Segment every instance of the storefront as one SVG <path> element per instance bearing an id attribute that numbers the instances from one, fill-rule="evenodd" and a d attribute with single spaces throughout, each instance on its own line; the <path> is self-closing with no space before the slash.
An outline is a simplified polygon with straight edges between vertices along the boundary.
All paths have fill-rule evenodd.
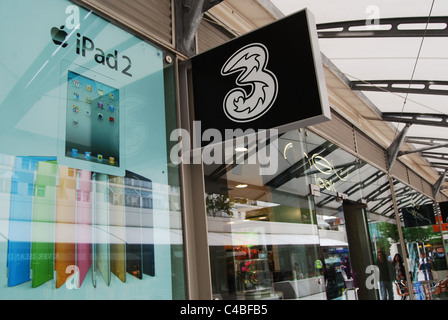
<path id="1" fill-rule="evenodd" d="M 215 295 L 224 298 L 254 299 L 259 298 L 303 299 L 346 299 L 354 294 L 351 289 L 357 287 L 354 275 L 356 270 L 358 283 L 365 282 L 364 269 L 373 263 L 368 231 L 366 203 L 370 206 L 379 202 L 371 195 L 384 181 L 384 174 L 379 174 L 378 170 L 308 130 L 296 130 L 285 134 L 280 137 L 277 151 L 280 155 L 279 174 L 261 177 L 255 174 L 258 169 L 256 165 L 245 164 L 229 165 L 226 170 L 205 166 L 206 189 L 209 201 L 208 220 L 209 240 L 213 281 Z M 227 205 L 226 210 L 216 211 L 217 203 Z M 346 225 L 347 219 L 356 227 L 348 231 Z M 359 221 L 353 220 L 353 215 L 362 217 Z M 387 195 L 387 188 L 382 196 Z M 357 257 L 353 262 L 352 256 Z M 358 256 L 364 252 L 365 256 Z"/>
<path id="2" fill-rule="evenodd" d="M 213 291 L 214 297 L 224 299 L 384 299 L 378 279 L 374 277 L 374 268 L 377 264 L 377 252 L 382 251 L 391 262 L 397 253 L 407 265 L 411 281 L 418 286 L 428 280 L 442 280 L 446 278 L 445 256 L 442 252 L 443 242 L 441 234 L 433 231 L 437 226 L 434 217 L 434 202 L 430 198 L 393 178 L 383 171 L 308 130 L 296 130 L 280 136 L 277 151 L 280 156 L 279 173 L 272 176 L 262 176 L 255 174 L 259 169 L 258 165 L 247 163 L 248 156 L 234 154 L 235 158 L 246 159 L 246 163 L 234 163 L 223 166 L 204 165 L 205 184 L 207 195 L 208 234 Z M 395 270 L 391 270 L 391 299 L 402 299 L 401 283 L 395 282 Z M 424 272 L 420 271 L 420 254 L 430 259 L 432 274 L 425 279 Z M 417 296 L 421 292 L 416 289 L 415 294 L 417 299 L 444 298 L 439 295 Z M 400 223 L 404 239 L 401 243 L 396 219 L 397 213 L 400 217 Z M 423 229 L 416 229 L 415 219 L 427 221 L 418 223 Z M 392 192 L 396 193 L 397 212 L 395 209 Z M 407 211 L 413 211 L 411 218 L 407 217 Z M 407 274 L 403 274 L 403 284 Z"/>
<path id="3" fill-rule="evenodd" d="M 447 277 L 446 250 L 447 197 L 440 193 L 434 197 L 430 184 L 399 160 L 389 171 L 385 150 L 359 128 L 345 119 L 331 104 L 331 121 L 286 131 L 277 136 L 251 141 L 234 139 L 230 145 L 222 143 L 222 161 L 207 161 L 173 157 L 179 142 L 173 132 L 191 122 L 188 105 L 190 78 L 184 74 L 181 62 L 188 58 L 175 47 L 174 0 L 136 1 L 136 6 L 112 5 L 106 1 L 32 0 L 19 2 L 7 0 L 0 3 L 0 30 L 11 30 L 1 34 L 0 151 L 0 276 L 0 299 L 109 299 L 138 300 L 228 299 L 237 300 L 282 299 L 317 300 L 374 300 L 384 298 L 375 269 L 378 250 L 393 258 L 398 252 L 406 263 L 405 285 L 416 299 L 444 298 L 441 281 Z M 203 19 L 198 31 L 197 48 L 202 52 L 234 37 L 221 27 Z M 431 265 L 431 274 L 419 272 L 419 266 L 426 256 Z M 391 282 L 394 300 L 403 297 L 399 285 Z"/>

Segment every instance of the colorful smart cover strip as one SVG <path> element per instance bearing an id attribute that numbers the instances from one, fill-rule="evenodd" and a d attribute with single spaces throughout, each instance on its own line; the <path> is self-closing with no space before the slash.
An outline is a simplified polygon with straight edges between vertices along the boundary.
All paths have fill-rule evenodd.
<path id="1" fill-rule="evenodd" d="M 153 221 L 152 181 L 127 170 L 125 177 L 112 176 L 58 165 L 55 157 L 16 157 L 12 179 L 7 263 L 8 271 L 8 286 L 12 287 L 30 281 L 33 288 L 40 286 L 54 279 L 53 285 L 57 288 L 62 287 L 74 271 L 78 272 L 77 288 L 81 288 L 87 275 L 91 270 L 94 287 L 97 280 L 102 278 L 107 286 L 111 283 L 113 275 L 123 283 L 126 283 L 126 272 L 142 280 L 144 275 L 155 276 Z"/>
<path id="2" fill-rule="evenodd" d="M 92 187 L 92 173 L 87 170 L 80 170 L 78 173 L 77 200 L 77 220 L 76 227 L 77 225 L 76 234 L 77 238 L 76 259 L 76 264 L 78 268 L 79 278 L 78 288 L 81 286 L 92 263 L 92 232 L 91 228 L 92 220 L 92 203 L 91 199 Z"/>
<path id="3" fill-rule="evenodd" d="M 32 281 L 32 287 L 37 287 L 54 278 L 54 251 L 55 237 L 54 239 L 55 208 L 57 189 L 56 183 L 58 172 L 58 167 L 56 161 L 38 162 L 34 191 L 32 233 L 31 257 Z"/>
<path id="4" fill-rule="evenodd" d="M 76 231 L 75 227 L 76 219 L 76 196 L 77 174 L 77 169 L 70 168 L 61 166 L 59 169 L 59 183 L 57 188 L 56 211 L 55 238 L 55 260 L 56 282 L 56 287 L 58 288 L 64 284 L 67 279 L 71 274 L 69 266 L 76 266 L 75 256 L 76 252 Z"/>
<path id="5" fill-rule="evenodd" d="M 141 202 L 140 181 L 136 175 L 126 170 L 125 183 L 125 188 L 126 232 L 126 271 L 135 277 L 142 279 L 142 248 L 141 225 Z"/>
<path id="6" fill-rule="evenodd" d="M 94 260 L 98 278 L 100 274 L 107 286 L 109 285 L 111 280 L 110 269 L 110 242 L 109 227 L 110 223 L 109 210 L 109 179 L 107 174 L 95 173 L 95 177 L 94 181 L 95 185 L 94 193 L 95 197 L 94 206 Z"/>
<path id="7" fill-rule="evenodd" d="M 9 234 L 8 245 L 7 265 L 8 269 L 8 286 L 15 286 L 30 280 L 31 248 L 31 239 L 32 213 L 34 186 L 34 173 L 38 163 L 41 161 L 47 161 L 55 158 L 33 157 L 16 157 L 14 166 L 14 170 L 12 178 L 10 208 Z"/>
<path id="8" fill-rule="evenodd" d="M 154 275 L 154 250 L 152 230 L 145 230 L 145 226 L 152 226 L 152 185 L 150 180 L 134 173 L 126 171 L 125 182 L 125 199 L 126 221 L 126 269 L 128 273 L 142 280 L 143 274 Z"/>
<path id="9" fill-rule="evenodd" d="M 126 280 L 126 256 L 125 233 L 125 222 L 124 199 L 124 181 L 123 177 L 109 176 L 109 186 L 110 194 L 109 192 L 110 206 L 110 224 L 111 242 L 110 246 L 111 260 L 111 272 L 124 283 Z"/>
<path id="10" fill-rule="evenodd" d="M 152 182 L 146 178 L 140 177 L 141 185 L 141 198 L 142 196 L 141 204 L 142 236 L 143 269 L 143 273 L 151 276 L 155 276 L 154 246 L 153 223 L 153 205 L 152 186 Z"/>

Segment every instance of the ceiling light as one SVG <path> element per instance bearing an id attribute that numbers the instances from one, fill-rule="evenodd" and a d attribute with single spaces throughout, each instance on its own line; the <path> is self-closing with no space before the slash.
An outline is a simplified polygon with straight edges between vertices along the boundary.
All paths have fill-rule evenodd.
<path id="1" fill-rule="evenodd" d="M 245 147 L 236 147 L 235 150 L 237 152 L 246 152 L 249 150 Z"/>
<path id="2" fill-rule="evenodd" d="M 249 185 L 245 184 L 239 184 L 234 187 L 238 188 L 245 188 Z"/>

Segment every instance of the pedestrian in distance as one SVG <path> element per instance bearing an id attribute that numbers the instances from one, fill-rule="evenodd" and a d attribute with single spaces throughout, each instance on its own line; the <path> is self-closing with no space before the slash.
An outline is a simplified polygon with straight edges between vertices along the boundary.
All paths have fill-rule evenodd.
<path id="1" fill-rule="evenodd" d="M 379 250 L 377 254 L 378 261 L 377 259 L 376 265 L 379 270 L 380 280 L 379 278 L 381 298 L 383 300 L 393 300 L 393 296 L 392 283 L 394 280 L 393 266 L 391 262 L 387 258 L 383 251 Z"/>

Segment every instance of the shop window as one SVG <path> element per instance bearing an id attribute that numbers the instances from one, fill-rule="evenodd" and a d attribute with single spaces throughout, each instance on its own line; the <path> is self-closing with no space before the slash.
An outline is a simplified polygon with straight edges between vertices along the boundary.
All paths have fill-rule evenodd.
<path id="1" fill-rule="evenodd" d="M 174 67 L 167 52 L 124 31 L 95 14 L 66 0 L 24 1 L 8 1 L 0 2 L 0 23 L 2 48 L 0 70 L 1 75 L 0 110 L 0 197 L 0 267 L 1 281 L 0 298 L 15 299 L 185 299 L 185 289 L 179 175 L 177 166 L 169 163 L 169 132 L 176 124 Z"/>
<path id="2" fill-rule="evenodd" d="M 276 152 L 271 154 L 278 163 L 278 170 L 268 175 L 258 175 L 258 164 L 243 163 L 222 165 L 212 164 L 204 166 L 208 215 L 209 245 L 210 250 L 213 291 L 214 297 L 227 299 L 350 299 L 347 289 L 354 288 L 353 274 L 349 271 L 351 266 L 350 245 L 346 233 L 342 203 L 347 196 L 355 202 L 363 200 L 363 195 L 376 187 L 378 182 L 372 182 L 368 191 L 360 180 L 375 173 L 366 171 L 368 166 L 335 145 L 310 132 L 303 130 L 295 130 L 279 136 Z M 367 235 L 366 246 L 370 246 Z"/>
<path id="3" fill-rule="evenodd" d="M 387 173 L 345 151 L 336 145 L 307 130 L 294 130 L 278 137 L 278 171 L 269 175 L 260 175 L 258 165 L 246 163 L 209 164 L 204 166 L 205 175 L 209 246 L 214 297 L 221 299 L 333 299 L 339 300 L 364 299 L 382 299 L 378 277 L 369 277 L 377 262 L 377 251 L 384 251 L 387 258 L 401 252 L 389 177 Z M 400 199 L 410 190 L 394 180 L 394 186 Z M 394 290 L 392 299 L 400 299 L 398 292 Z M 418 201 L 429 201 L 420 195 Z"/>

